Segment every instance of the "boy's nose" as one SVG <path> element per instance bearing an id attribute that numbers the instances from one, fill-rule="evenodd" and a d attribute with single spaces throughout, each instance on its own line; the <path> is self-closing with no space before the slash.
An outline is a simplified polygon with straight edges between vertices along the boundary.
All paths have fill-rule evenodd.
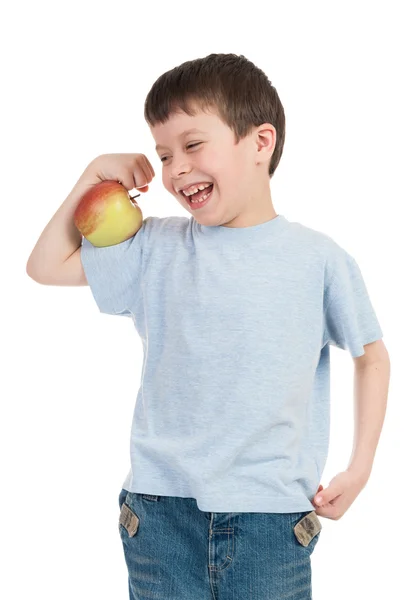
<path id="1" fill-rule="evenodd" d="M 178 180 L 184 175 L 190 172 L 190 168 L 185 166 L 180 166 L 182 167 L 176 168 L 172 174 L 172 178 L 174 181 L 176 186 L 178 186 Z"/>
<path id="2" fill-rule="evenodd" d="M 186 156 L 181 157 L 177 156 L 173 160 L 172 158 L 171 175 L 172 179 L 175 180 L 183 175 L 188 173 L 191 169 L 190 164 Z M 178 185 L 177 181 L 175 185 Z"/>

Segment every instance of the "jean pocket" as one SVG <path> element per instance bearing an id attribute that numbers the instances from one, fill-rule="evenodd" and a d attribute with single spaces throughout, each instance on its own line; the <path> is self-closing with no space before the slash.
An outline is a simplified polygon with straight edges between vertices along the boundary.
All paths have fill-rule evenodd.
<path id="1" fill-rule="evenodd" d="M 315 509 L 304 516 L 295 524 L 293 528 L 295 536 L 299 543 L 303 546 L 307 547 L 311 543 L 313 539 L 321 533 L 322 525 L 317 515 Z"/>
<path id="2" fill-rule="evenodd" d="M 133 537 L 137 532 L 139 527 L 140 521 L 139 517 L 135 514 L 133 510 L 124 501 L 121 506 L 121 509 L 118 523 L 119 531 L 122 532 L 124 527 L 130 537 Z"/>

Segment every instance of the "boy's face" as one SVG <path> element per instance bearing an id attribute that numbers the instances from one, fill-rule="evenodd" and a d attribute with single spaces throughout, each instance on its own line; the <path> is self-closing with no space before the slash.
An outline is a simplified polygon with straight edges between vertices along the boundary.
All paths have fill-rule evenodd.
<path id="1" fill-rule="evenodd" d="M 259 163 L 259 143 L 255 128 L 252 133 L 235 144 L 235 136 L 231 129 L 220 119 L 216 112 L 205 113 L 199 109 L 195 116 L 190 116 L 181 111 L 172 114 L 166 123 L 156 125 L 150 129 L 156 143 L 156 150 L 162 163 L 162 180 L 165 187 L 192 216 L 200 223 L 208 226 L 225 225 L 231 227 L 244 227 L 259 222 L 262 217 L 262 208 L 266 215 L 266 220 L 270 218 L 267 197 L 269 189 L 268 161 L 273 150 L 266 149 L 267 159 L 263 165 Z M 203 206 L 191 204 L 189 198 L 182 194 L 181 188 L 186 188 L 193 183 L 213 183 L 211 196 Z M 200 195 L 208 193 L 211 189 L 205 189 Z M 196 132 L 184 133 L 193 129 L 200 130 Z M 276 215 L 271 207 L 271 215 Z"/>

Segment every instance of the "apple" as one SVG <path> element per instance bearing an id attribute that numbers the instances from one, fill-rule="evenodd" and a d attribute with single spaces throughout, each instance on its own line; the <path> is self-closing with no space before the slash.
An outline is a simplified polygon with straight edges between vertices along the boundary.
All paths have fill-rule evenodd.
<path id="1" fill-rule="evenodd" d="M 81 199 L 74 213 L 74 221 L 75 225 L 82 235 L 96 247 L 105 247 L 118 244 L 132 237 L 140 229 L 143 219 L 142 211 L 135 201 L 129 194 L 128 190 L 120 183 L 114 180 L 105 180 L 90 188 Z"/>

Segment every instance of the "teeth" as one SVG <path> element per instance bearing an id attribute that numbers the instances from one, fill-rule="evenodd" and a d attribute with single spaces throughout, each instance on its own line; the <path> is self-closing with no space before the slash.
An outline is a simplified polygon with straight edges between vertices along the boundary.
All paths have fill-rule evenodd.
<path id="1" fill-rule="evenodd" d="M 211 192 L 209 192 L 204 195 L 198 200 L 190 200 L 191 203 L 198 203 L 203 201 Z"/>
<path id="2" fill-rule="evenodd" d="M 206 188 L 210 187 L 211 183 L 204 185 L 203 184 L 198 187 L 192 187 L 188 189 L 190 190 L 183 190 L 184 195 L 188 196 L 192 195 L 197 192 L 197 191 L 206 189 Z"/>

